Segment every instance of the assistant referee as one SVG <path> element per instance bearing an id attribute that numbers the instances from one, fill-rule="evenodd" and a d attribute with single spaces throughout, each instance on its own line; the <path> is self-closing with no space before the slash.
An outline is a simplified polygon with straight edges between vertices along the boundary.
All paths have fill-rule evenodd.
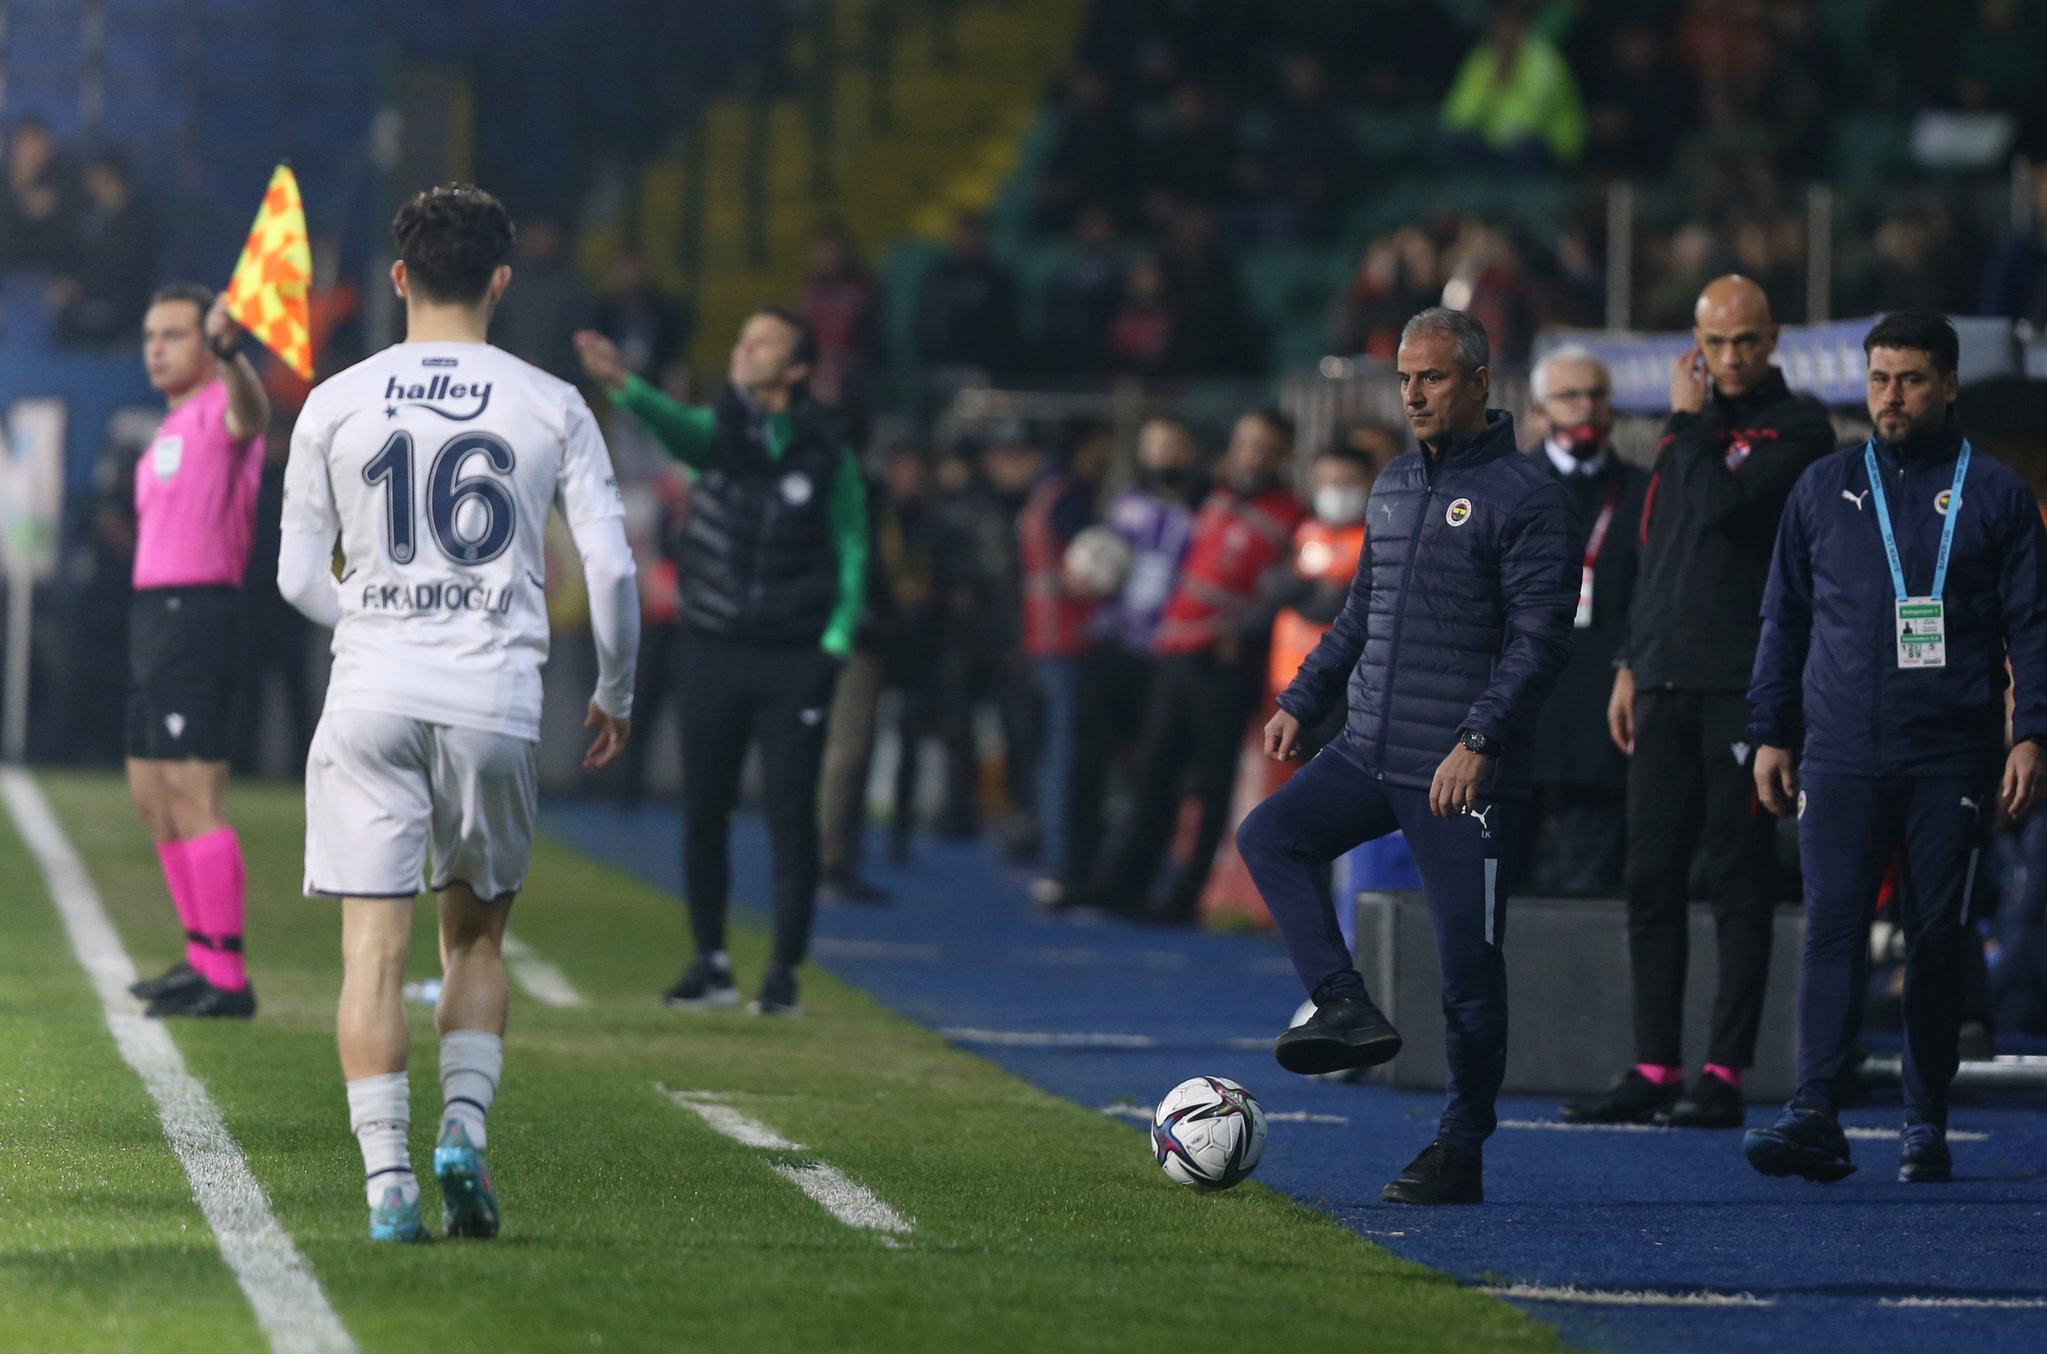
<path id="1" fill-rule="evenodd" d="M 1836 1092 L 1860 1028 L 1871 918 L 1884 874 L 1897 863 L 1902 928 L 1906 937 L 1903 1182 L 1946 1181 L 1952 1173 L 1945 1126 L 1963 1003 L 1967 897 L 1993 808 L 2021 818 L 2034 801 L 2047 729 L 2047 536 L 2033 494 L 2015 472 L 1974 451 L 1956 421 L 1958 338 L 1942 316 L 1898 311 L 1867 334 L 1867 403 L 1876 436 L 1822 459 L 1798 481 L 1783 518 L 1763 605 L 1763 628 L 1750 691 L 1755 790 L 1774 813 L 1797 813 L 1807 926 L 1799 999 L 1799 1090 L 1773 1124 L 1747 1132 L 1743 1149 L 1758 1172 L 1832 1182 L 1856 1170 L 1836 1115 Z M 1802 723 L 1805 748 L 1794 773 L 1792 757 Z M 2008 754 L 2005 690 L 2012 687 Z"/>
<path id="2" fill-rule="evenodd" d="M 611 340 L 587 329 L 574 336 L 585 370 L 694 474 L 678 571 L 685 620 L 679 698 L 683 755 L 684 877 L 696 956 L 664 1000 L 676 1007 L 731 1005 L 737 993 L 724 947 L 730 875 L 728 834 L 748 747 L 759 746 L 773 859 L 773 950 L 757 998 L 747 1009 L 756 1014 L 795 1014 L 799 1011 L 796 971 L 807 951 L 820 871 L 818 788 L 829 708 L 840 668 L 849 655 L 864 596 L 868 549 L 865 483 L 832 413 L 807 392 L 817 344 L 808 322 L 779 307 L 764 307 L 747 319 L 731 352 L 728 388 L 710 408 L 684 407 L 626 371 Z"/>

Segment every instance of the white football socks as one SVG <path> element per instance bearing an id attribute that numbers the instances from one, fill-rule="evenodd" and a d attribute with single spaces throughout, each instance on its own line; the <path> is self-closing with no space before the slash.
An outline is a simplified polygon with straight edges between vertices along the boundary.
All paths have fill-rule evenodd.
<path id="1" fill-rule="evenodd" d="M 399 1187 L 408 1203 L 419 1198 L 419 1185 L 410 1163 L 407 1141 L 409 1125 L 409 1085 L 407 1073 L 399 1072 L 347 1081 L 346 1086 L 352 1128 L 364 1157 L 368 1200 L 373 1209 L 393 1185 Z"/>
<path id="2" fill-rule="evenodd" d="M 445 1100 L 440 1132 L 444 1135 L 451 1122 L 460 1122 L 472 1146 L 481 1151 L 486 1145 L 486 1119 L 501 1077 L 503 1061 L 503 1036 L 475 1030 L 455 1030 L 440 1037 L 440 1078 Z"/>

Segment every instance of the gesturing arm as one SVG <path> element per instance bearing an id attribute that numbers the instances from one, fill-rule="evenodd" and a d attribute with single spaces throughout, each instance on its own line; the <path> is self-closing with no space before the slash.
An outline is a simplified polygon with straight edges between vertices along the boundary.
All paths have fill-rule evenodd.
<path id="1" fill-rule="evenodd" d="M 850 451 L 845 451 L 836 475 L 828 510 L 829 522 L 836 550 L 839 576 L 836 603 L 820 644 L 825 652 L 842 660 L 850 656 L 866 595 L 866 584 L 869 561 L 869 524 L 865 482 L 858 461 Z"/>
<path id="2" fill-rule="evenodd" d="M 1520 741 L 1531 731 L 1538 712 L 1568 661 L 1583 561 L 1584 533 L 1558 485 L 1548 481 L 1530 493 L 1512 513 L 1503 531 L 1500 555 L 1500 580 L 1504 643 L 1489 686 L 1473 704 L 1462 725 L 1501 743 Z"/>
<path id="3" fill-rule="evenodd" d="M 617 406 L 631 413 L 651 430 L 669 455 L 693 469 L 701 471 L 708 463 L 716 429 L 715 414 L 709 409 L 686 406 L 668 397 L 625 368 L 612 341 L 593 329 L 576 332 L 574 342 L 587 375 L 607 392 Z"/>
<path id="4" fill-rule="evenodd" d="M 238 442 L 245 442 L 264 432 L 268 425 L 270 412 L 269 401 L 260 379 L 246 356 L 238 352 L 218 361 L 217 367 L 229 397 L 224 422 L 227 431 Z M 216 297 L 203 322 L 204 336 L 209 346 L 215 349 L 239 341 L 242 330 L 227 313 L 227 298 L 224 292 Z"/>

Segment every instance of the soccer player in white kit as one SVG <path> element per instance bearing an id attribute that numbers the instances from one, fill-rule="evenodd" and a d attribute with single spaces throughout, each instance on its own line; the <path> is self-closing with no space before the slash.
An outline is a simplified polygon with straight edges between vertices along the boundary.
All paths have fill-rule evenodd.
<path id="1" fill-rule="evenodd" d="M 345 969 L 337 1031 L 351 1120 L 365 1159 L 373 1240 L 427 1240 L 409 1151 L 408 1032 L 402 998 L 415 896 L 424 882 L 438 897 L 444 976 L 436 1011 L 444 1105 L 433 1158 L 448 1236 L 490 1237 L 499 1229 L 500 1211 L 484 1161 L 486 1117 L 501 1075 L 508 992 L 500 948 L 509 910 L 528 869 L 536 815 L 535 759 L 549 631 L 543 593 L 543 537 L 551 508 L 560 508 L 582 557 L 600 672 L 585 726 L 597 730 L 585 767 L 608 764 L 628 739 L 640 608 L 619 491 L 598 426 L 577 389 L 485 343 L 490 314 L 511 280 L 512 221 L 492 195 L 460 184 L 420 192 L 396 214 L 392 281 L 407 310 L 407 339 L 322 383 L 309 397 L 294 432 L 286 481 L 279 588 L 296 607 L 334 630 L 332 676 L 307 767 L 305 893 L 341 901 Z M 338 535 L 343 561 L 338 580 L 331 561 Z"/>

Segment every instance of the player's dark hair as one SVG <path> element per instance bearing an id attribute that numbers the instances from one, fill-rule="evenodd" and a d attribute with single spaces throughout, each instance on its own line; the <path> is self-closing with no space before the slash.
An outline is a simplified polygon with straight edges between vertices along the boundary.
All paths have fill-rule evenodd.
<path id="1" fill-rule="evenodd" d="M 1295 425 L 1293 420 L 1276 407 L 1267 405 L 1255 407 L 1247 411 L 1245 416 L 1257 418 L 1280 435 L 1285 442 L 1292 445 L 1295 435 Z"/>
<path id="2" fill-rule="evenodd" d="M 779 304 L 765 304 L 754 309 L 753 315 L 770 317 L 790 327 L 795 334 L 791 357 L 792 362 L 814 367 L 817 357 L 818 347 L 815 329 L 807 319 L 793 310 Z"/>
<path id="3" fill-rule="evenodd" d="M 491 194 L 469 184 L 445 184 L 421 191 L 401 206 L 392 223 L 392 242 L 399 259 L 405 264 L 409 286 L 430 301 L 448 304 L 473 304 L 484 298 L 494 272 L 510 257 L 517 233 L 506 207 Z"/>
<path id="4" fill-rule="evenodd" d="M 214 290 L 198 282 L 174 282 L 158 288 L 149 298 L 149 307 L 179 302 L 190 302 L 195 306 L 199 320 L 203 322 L 215 299 Z"/>
<path id="5" fill-rule="evenodd" d="M 1936 372 L 1944 376 L 1957 372 L 1959 356 L 1959 339 L 1953 324 L 1944 316 L 1929 311 L 1901 310 L 1886 315 L 1873 326 L 1866 336 L 1863 345 L 1866 356 L 1878 347 L 1923 352 L 1932 359 Z"/>

